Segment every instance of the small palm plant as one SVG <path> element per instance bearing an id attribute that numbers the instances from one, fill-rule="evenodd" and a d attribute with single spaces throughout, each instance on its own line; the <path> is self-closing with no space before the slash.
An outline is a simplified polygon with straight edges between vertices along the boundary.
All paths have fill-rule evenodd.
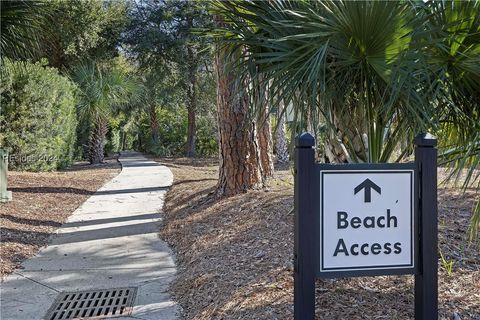
<path id="1" fill-rule="evenodd" d="M 105 139 L 108 129 L 108 120 L 110 115 L 118 108 L 128 104 L 135 100 L 138 93 L 139 83 L 132 77 L 122 71 L 101 66 L 92 60 L 81 64 L 74 69 L 72 73 L 72 79 L 77 85 L 79 94 L 78 113 L 80 118 L 88 121 L 90 127 L 90 131 L 88 157 L 91 164 L 97 164 L 104 162 L 104 149 Z"/>

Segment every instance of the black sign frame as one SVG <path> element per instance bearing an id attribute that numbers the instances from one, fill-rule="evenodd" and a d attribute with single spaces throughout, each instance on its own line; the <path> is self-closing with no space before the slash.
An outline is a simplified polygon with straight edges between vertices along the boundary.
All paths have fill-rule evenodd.
<path id="1" fill-rule="evenodd" d="M 320 216 L 319 211 L 320 201 L 315 201 L 319 194 L 320 170 L 316 170 L 318 165 L 315 161 L 315 139 L 308 133 L 304 133 L 296 137 L 295 144 L 294 199 L 294 210 L 295 214 L 294 233 L 294 320 L 315 320 L 315 281 L 318 275 L 320 246 L 319 230 Z M 418 240 L 413 242 L 417 246 L 415 268 L 415 298 L 414 311 L 416 320 L 438 320 L 438 229 L 437 178 L 437 138 L 427 133 L 423 133 L 416 136 L 415 141 L 414 184 L 415 204 L 414 208 L 415 224 L 415 235 Z M 344 270 L 340 276 L 356 276 L 360 273 L 347 275 Z M 347 165 L 351 168 L 359 165 Z"/>

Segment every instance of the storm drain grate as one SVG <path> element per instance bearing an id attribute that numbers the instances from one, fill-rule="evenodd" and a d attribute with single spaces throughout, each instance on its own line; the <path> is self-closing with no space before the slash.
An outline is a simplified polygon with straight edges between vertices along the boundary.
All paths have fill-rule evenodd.
<path id="1" fill-rule="evenodd" d="M 133 287 L 126 287 L 113 289 L 81 291 L 73 292 L 63 292 L 59 294 L 54 303 L 47 313 L 45 320 L 59 320 L 82 319 L 102 319 L 116 317 L 127 316 L 131 314 L 133 304 L 136 294 L 137 288 Z"/>

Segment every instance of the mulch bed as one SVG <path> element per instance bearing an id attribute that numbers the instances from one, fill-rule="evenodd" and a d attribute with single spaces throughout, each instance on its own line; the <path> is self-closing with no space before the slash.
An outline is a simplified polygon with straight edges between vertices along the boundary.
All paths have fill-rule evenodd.
<path id="1" fill-rule="evenodd" d="M 277 170 L 268 190 L 253 191 L 225 199 L 214 199 L 211 194 L 215 187 L 218 171 L 215 162 L 192 161 L 185 159 L 159 159 L 174 172 L 174 183 L 167 195 L 164 222 L 161 231 L 161 237 L 170 243 L 176 252 L 179 271 L 171 292 L 182 308 L 184 319 L 293 319 L 293 183 L 290 169 Z M 480 320 L 480 249 L 473 245 L 467 246 L 466 235 L 472 206 L 476 196 L 472 189 L 464 194 L 452 188 L 439 188 L 439 211 L 440 249 L 445 259 L 454 259 L 453 273 L 449 275 L 440 262 L 439 271 L 439 302 L 441 319 L 452 319 L 456 314 L 461 319 Z M 413 276 L 388 277 L 384 276 L 341 279 L 316 282 L 316 305 L 317 319 L 413 319 Z"/>
<path id="2" fill-rule="evenodd" d="M 19 267 L 21 262 L 37 253 L 40 248 L 48 243 L 48 239 L 85 200 L 108 181 L 120 172 L 120 165 L 116 159 L 108 158 L 105 164 L 90 166 L 85 162 L 77 163 L 64 171 L 38 173 L 9 171 L 8 176 L 8 188 L 13 194 L 13 200 L 6 203 L 0 203 L 1 244 L 0 249 L 0 275 L 2 279 Z"/>

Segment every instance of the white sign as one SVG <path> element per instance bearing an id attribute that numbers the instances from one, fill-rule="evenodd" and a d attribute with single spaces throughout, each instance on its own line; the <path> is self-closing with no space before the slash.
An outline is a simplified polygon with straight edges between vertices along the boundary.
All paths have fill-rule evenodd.
<path id="1" fill-rule="evenodd" d="M 415 252 L 414 239 L 414 169 L 365 170 L 320 170 L 320 272 L 336 272 L 387 269 L 413 269 Z"/>

